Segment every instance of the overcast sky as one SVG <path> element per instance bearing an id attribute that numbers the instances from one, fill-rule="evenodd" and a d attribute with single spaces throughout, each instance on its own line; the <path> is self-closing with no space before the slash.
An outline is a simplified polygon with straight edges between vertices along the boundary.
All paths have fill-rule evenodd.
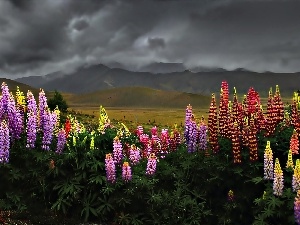
<path id="1" fill-rule="evenodd" d="M 241 67 L 256 71 L 291 72 L 300 71 L 300 1 L 284 0 L 154 0 L 111 0 L 107 1 L 95 0 L 0 0 L 0 77 L 8 77 L 13 78 L 32 75 L 41 75 L 61 70 L 72 70 L 83 65 L 105 63 L 114 61 L 131 66 L 141 66 L 155 61 L 160 62 L 181 62 L 188 66 L 212 66 L 233 69 Z"/>

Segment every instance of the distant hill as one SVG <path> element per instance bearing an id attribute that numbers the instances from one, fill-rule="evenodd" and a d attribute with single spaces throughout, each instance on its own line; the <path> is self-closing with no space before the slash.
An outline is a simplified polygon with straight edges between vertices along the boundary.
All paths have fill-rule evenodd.
<path id="1" fill-rule="evenodd" d="M 191 104 L 195 107 L 202 108 L 207 108 L 210 103 L 211 97 L 201 95 L 185 93 L 174 91 L 165 91 L 153 89 L 142 87 L 123 87 L 119 88 L 114 88 L 106 90 L 94 92 L 86 94 L 75 95 L 69 99 L 69 105 L 84 106 L 86 105 L 91 106 L 97 106 L 102 105 L 105 107 L 124 107 L 147 108 L 185 108 L 187 104 Z"/>
<path id="2" fill-rule="evenodd" d="M 182 64 L 184 63 L 169 63 L 155 62 L 144 66 L 137 70 L 137 72 L 148 72 L 156 74 L 159 73 L 167 73 L 178 72 L 182 72 L 188 69 Z"/>
<path id="3" fill-rule="evenodd" d="M 18 86 L 21 92 L 22 91 L 26 97 L 26 95 L 28 90 L 29 90 L 36 96 L 38 96 L 39 90 L 38 88 L 35 88 L 26 84 L 19 82 L 18 82 L 14 80 L 4 78 L 0 78 L 0 86 L 4 82 L 8 85 L 9 91 L 15 94 Z M 0 93 L 1 95 L 1 91 L 0 89 Z"/>
<path id="4" fill-rule="evenodd" d="M 184 92 L 198 94 L 209 95 L 214 92 L 216 93 L 220 91 L 221 82 L 225 80 L 229 83 L 230 92 L 232 93 L 233 87 L 237 88 L 238 93 L 245 94 L 252 85 L 261 95 L 267 95 L 270 87 L 275 88 L 275 84 L 279 84 L 281 93 L 290 96 L 292 92 L 300 89 L 300 73 L 271 73 L 273 72 L 257 73 L 240 68 L 233 71 L 211 71 L 194 73 L 188 70 L 181 72 L 177 72 L 157 74 L 146 72 L 134 72 L 117 68 L 112 69 L 101 64 L 88 67 L 83 67 L 69 74 L 58 72 L 54 74 L 50 74 L 43 77 L 25 77 L 16 79 L 16 81 L 38 88 L 42 87 L 46 90 L 50 91 L 57 90 L 62 92 L 75 93 L 86 93 L 120 87 L 146 87 L 160 90 Z"/>

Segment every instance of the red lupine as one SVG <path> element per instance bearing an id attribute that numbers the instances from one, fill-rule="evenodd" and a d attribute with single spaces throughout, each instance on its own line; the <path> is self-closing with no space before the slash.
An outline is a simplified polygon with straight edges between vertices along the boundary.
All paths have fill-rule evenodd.
<path id="1" fill-rule="evenodd" d="M 208 125 L 209 137 L 208 135 L 209 143 L 210 147 L 213 152 L 216 153 L 219 151 L 218 138 L 218 137 L 217 112 L 216 101 L 215 96 L 216 95 L 212 94 L 212 97 L 209 110 L 208 121 Z"/>

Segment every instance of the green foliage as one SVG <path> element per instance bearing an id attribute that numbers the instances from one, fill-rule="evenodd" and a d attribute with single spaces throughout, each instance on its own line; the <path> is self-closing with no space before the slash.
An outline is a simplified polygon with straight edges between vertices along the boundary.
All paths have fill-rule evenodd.
<path id="1" fill-rule="evenodd" d="M 47 100 L 48 106 L 52 111 L 57 107 L 58 107 L 58 109 L 62 112 L 67 112 L 68 107 L 67 103 L 63 98 L 62 94 L 56 90 L 55 91 L 53 97 Z"/>

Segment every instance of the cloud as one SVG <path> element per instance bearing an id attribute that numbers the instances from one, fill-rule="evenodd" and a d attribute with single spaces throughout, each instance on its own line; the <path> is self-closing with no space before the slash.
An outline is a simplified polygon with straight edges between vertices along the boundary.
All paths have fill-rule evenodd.
<path id="1" fill-rule="evenodd" d="M 0 2 L 0 73 L 4 76 L 15 78 L 26 75 L 41 75 L 60 70 L 72 70 L 83 65 L 115 61 L 135 68 L 154 61 L 175 62 L 182 62 L 189 66 L 214 66 L 229 69 L 243 67 L 257 71 L 300 71 L 300 66 L 297 62 L 300 56 L 300 15 L 297 10 L 300 6 L 299 1 L 237 0 L 184 1 L 180 0 L 145 0 L 141 1 L 119 0 L 104 1 L 88 0 L 83 1 L 61 0 L 31 0 L 25 1 L 5 0 Z"/>

